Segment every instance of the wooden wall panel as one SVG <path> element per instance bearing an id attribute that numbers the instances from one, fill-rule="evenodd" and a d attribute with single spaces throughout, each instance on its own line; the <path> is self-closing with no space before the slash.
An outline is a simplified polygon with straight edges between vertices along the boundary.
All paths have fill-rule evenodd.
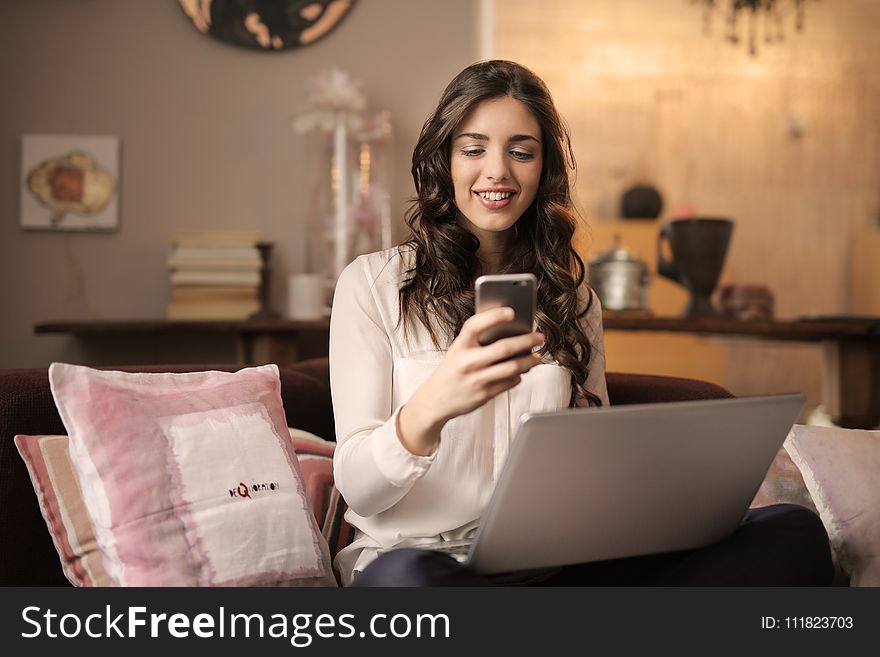
<path id="1" fill-rule="evenodd" d="M 804 32 L 795 33 L 791 14 L 784 24 L 785 41 L 759 47 L 756 57 L 722 39 L 722 15 L 715 15 L 711 35 L 704 34 L 701 8 L 684 0 L 545 0 L 494 0 L 494 56 L 516 60 L 532 68 L 547 82 L 570 127 L 579 166 L 575 194 L 587 221 L 597 225 L 617 214 L 620 195 L 629 185 L 646 180 L 659 187 L 666 201 L 663 218 L 670 218 L 679 207 L 689 206 L 698 214 L 729 216 L 737 222 L 722 282 L 761 283 L 774 290 L 779 317 L 846 312 L 850 286 L 848 256 L 853 235 L 875 225 L 880 209 L 880 5 L 876 0 L 843 0 L 808 3 Z M 819 402 L 819 348 L 736 340 L 727 342 L 726 384 L 737 394 L 804 388 L 813 404 Z"/>
<path id="2" fill-rule="evenodd" d="M 849 310 L 854 313 L 880 315 L 880 228 L 872 228 L 856 234 L 853 238 L 850 251 L 851 263 L 850 269 Z"/>

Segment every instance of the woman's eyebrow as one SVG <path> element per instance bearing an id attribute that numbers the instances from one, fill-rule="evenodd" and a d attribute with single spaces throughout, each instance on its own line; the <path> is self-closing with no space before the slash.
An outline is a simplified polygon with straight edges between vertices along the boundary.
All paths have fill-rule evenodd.
<path id="1" fill-rule="evenodd" d="M 463 133 L 458 135 L 455 139 L 468 138 L 478 140 L 489 141 L 489 136 L 479 133 L 475 133 L 469 132 L 467 133 Z"/>
<path id="2" fill-rule="evenodd" d="M 541 142 L 534 136 L 526 134 L 517 134 L 509 138 L 507 142 L 514 142 L 533 141 L 537 143 Z M 455 139 L 467 138 L 476 140 L 489 141 L 489 137 L 486 134 L 469 132 L 460 134 Z"/>
<path id="3" fill-rule="evenodd" d="M 531 135 L 525 134 L 519 134 L 511 137 L 508 141 L 512 142 L 533 141 L 540 144 L 540 140 L 535 137 Z"/>

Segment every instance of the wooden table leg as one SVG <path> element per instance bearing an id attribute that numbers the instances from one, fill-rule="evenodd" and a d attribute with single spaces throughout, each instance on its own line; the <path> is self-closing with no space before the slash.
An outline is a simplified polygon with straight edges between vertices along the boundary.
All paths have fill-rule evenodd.
<path id="1" fill-rule="evenodd" d="M 246 366 L 250 366 L 254 364 L 253 355 L 253 347 L 252 342 L 253 334 L 247 333 L 238 333 L 236 340 L 236 360 L 238 365 Z"/>
<path id="2" fill-rule="evenodd" d="M 880 342 L 876 341 L 853 339 L 840 339 L 824 341 L 822 393 L 823 405 L 835 424 L 846 428 L 865 429 L 873 429 L 880 426 Z"/>
<path id="3" fill-rule="evenodd" d="M 296 334 L 273 332 L 260 333 L 256 332 L 239 333 L 237 347 L 239 364 L 251 366 L 273 363 L 281 365 L 289 364 L 298 361 L 299 353 Z"/>

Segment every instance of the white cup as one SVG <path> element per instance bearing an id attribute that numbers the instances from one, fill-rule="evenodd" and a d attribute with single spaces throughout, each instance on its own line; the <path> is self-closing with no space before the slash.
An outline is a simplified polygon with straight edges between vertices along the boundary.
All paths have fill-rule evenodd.
<path id="1" fill-rule="evenodd" d="M 299 320 L 316 320 L 324 317 L 327 310 L 325 299 L 325 279 L 323 275 L 317 274 L 294 274 L 289 276 L 288 283 L 288 315 L 290 319 Z"/>

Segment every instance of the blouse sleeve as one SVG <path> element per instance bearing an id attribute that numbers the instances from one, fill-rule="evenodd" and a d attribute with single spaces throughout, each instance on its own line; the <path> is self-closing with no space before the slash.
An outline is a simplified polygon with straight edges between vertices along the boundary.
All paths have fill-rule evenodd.
<path id="1" fill-rule="evenodd" d="M 597 295 L 585 286 L 585 303 L 592 295 L 592 305 L 582 321 L 584 321 L 584 330 L 592 349 L 589 364 L 587 380 L 585 384 L 586 389 L 601 399 L 603 406 L 610 406 L 605 375 L 605 351 L 601 304 Z"/>
<path id="2" fill-rule="evenodd" d="M 334 456 L 334 474 L 335 484 L 351 509 L 359 515 L 367 517 L 388 509 L 405 496 L 415 482 L 425 474 L 433 461 L 433 456 L 422 457 L 411 454 L 399 441 L 396 428 L 398 409 L 392 408 L 392 387 L 393 359 L 390 339 L 375 299 L 377 287 L 364 258 L 358 258 L 342 272 L 337 282 L 332 309 L 330 332 L 330 372 L 331 392 L 336 425 L 337 446 Z"/>

